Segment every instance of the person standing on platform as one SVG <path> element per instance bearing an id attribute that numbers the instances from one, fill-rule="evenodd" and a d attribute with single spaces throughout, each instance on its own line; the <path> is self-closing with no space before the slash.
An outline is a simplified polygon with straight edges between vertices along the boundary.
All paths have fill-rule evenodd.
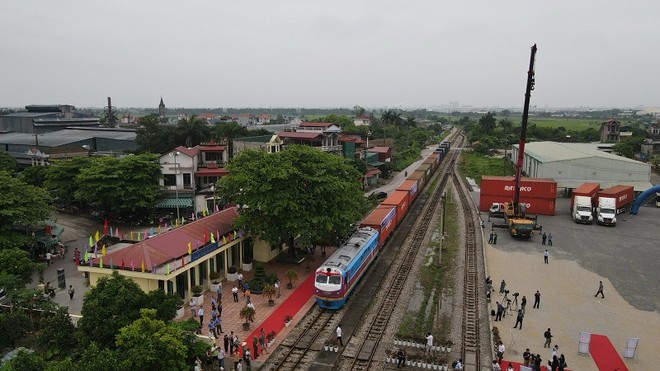
<path id="1" fill-rule="evenodd" d="M 550 327 L 548 328 L 546 332 L 544 332 L 545 343 L 544 344 L 544 348 L 550 348 L 551 341 L 553 336 L 552 336 Z"/>
<path id="2" fill-rule="evenodd" d="M 548 264 L 549 254 L 548 250 L 546 249 L 544 252 L 544 263 L 547 264 Z"/>
<path id="3" fill-rule="evenodd" d="M 521 308 L 524 312 L 525 308 L 527 301 L 526 296 L 525 298 L 524 294 L 521 300 Z"/>
<path id="4" fill-rule="evenodd" d="M 243 289 L 243 279 L 244 277 L 242 273 L 240 271 L 237 275 L 238 286 L 242 289 Z"/>
<path id="5" fill-rule="evenodd" d="M 516 322 L 514 326 L 514 328 L 517 328 L 518 324 L 520 324 L 520 326 L 519 330 L 521 330 L 524 316 L 524 312 L 522 309 L 518 311 Z"/>
<path id="6" fill-rule="evenodd" d="M 235 285 L 232 289 L 233 301 L 235 302 L 239 302 L 238 293 L 238 287 Z"/>
<path id="7" fill-rule="evenodd" d="M 75 290 L 72 285 L 70 285 L 68 291 L 69 297 L 70 295 L 70 300 L 72 300 L 74 296 Z M 601 292 L 602 294 L 602 289 Z"/>
<path id="8" fill-rule="evenodd" d="M 596 297 L 600 294 L 604 300 L 604 295 L 603 291 L 604 287 L 602 281 L 599 281 L 599 287 L 597 293 L 593 296 Z"/>
<path id="9" fill-rule="evenodd" d="M 531 355 L 530 350 L 528 347 L 523 354 L 523 365 L 527 367 L 530 366 Z"/>
<path id="10" fill-rule="evenodd" d="M 339 324 L 336 329 L 336 337 L 342 347 L 343 347 L 342 335 L 342 331 L 341 324 Z"/>
<path id="11" fill-rule="evenodd" d="M 401 368 L 405 363 L 406 358 L 405 351 L 401 348 L 399 348 L 397 354 L 397 368 Z"/>
<path id="12" fill-rule="evenodd" d="M 546 245 L 547 236 L 545 232 L 542 235 L 542 245 Z"/>
<path id="13" fill-rule="evenodd" d="M 203 325 L 203 321 L 204 311 L 202 306 L 200 306 L 197 313 L 198 317 L 199 317 L 200 325 Z"/>
<path id="14" fill-rule="evenodd" d="M 505 350 L 505 347 L 502 341 L 500 341 L 498 347 L 496 355 L 500 364 L 501 364 Z"/>
<path id="15" fill-rule="evenodd" d="M 493 239 L 493 244 L 495 245 L 497 244 L 497 240 L 498 236 L 496 232 L 494 232 Z"/>
<path id="16" fill-rule="evenodd" d="M 230 340 L 228 335 L 225 334 L 223 340 L 224 349 L 225 353 L 228 353 L 229 351 Z"/>
<path id="17" fill-rule="evenodd" d="M 497 309 L 496 312 L 496 316 L 494 321 L 501 321 L 502 317 L 503 309 L 502 303 L 501 305 L 499 302 L 496 302 Z"/>
<path id="18" fill-rule="evenodd" d="M 429 332 L 426 337 L 426 346 L 425 353 L 428 354 L 432 351 L 433 345 L 433 335 Z"/>
<path id="19" fill-rule="evenodd" d="M 197 310 L 196 306 L 195 301 L 192 297 L 189 302 L 189 305 L 191 312 L 192 317 L 196 317 L 197 315 Z"/>
<path id="20" fill-rule="evenodd" d="M 548 233 L 548 246 L 553 246 L 552 238 L 552 234 L 550 233 Z"/>
<path id="21" fill-rule="evenodd" d="M 219 306 L 221 304 L 222 294 L 222 282 L 218 282 L 218 287 L 216 291 L 216 300 Z"/>
<path id="22" fill-rule="evenodd" d="M 500 285 L 499 294 L 504 294 L 506 286 L 506 284 L 505 280 L 502 280 Z"/>
<path id="23" fill-rule="evenodd" d="M 538 289 L 534 295 L 534 301 L 533 308 L 540 309 L 540 299 L 541 295 Z"/>
<path id="24" fill-rule="evenodd" d="M 498 360 L 493 360 L 492 365 L 492 371 L 501 371 L 501 367 L 497 361 Z"/>
<path id="25" fill-rule="evenodd" d="M 488 243 L 491 244 L 493 243 L 494 233 L 495 232 L 491 230 L 489 234 L 489 236 Z"/>

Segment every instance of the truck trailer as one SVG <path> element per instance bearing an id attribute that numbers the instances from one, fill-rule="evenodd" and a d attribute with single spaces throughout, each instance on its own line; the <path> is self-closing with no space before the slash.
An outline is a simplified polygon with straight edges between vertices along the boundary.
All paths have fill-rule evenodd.
<path id="1" fill-rule="evenodd" d="M 585 183 L 573 191 L 571 202 L 571 213 L 573 220 L 577 223 L 581 223 L 592 224 L 594 218 L 593 213 L 600 185 L 596 183 Z"/>
<path id="2" fill-rule="evenodd" d="M 632 186 L 622 185 L 618 185 L 603 190 L 598 193 L 597 222 L 601 225 L 615 226 L 617 221 L 615 216 L 630 211 L 632 205 L 634 200 L 634 189 Z"/>

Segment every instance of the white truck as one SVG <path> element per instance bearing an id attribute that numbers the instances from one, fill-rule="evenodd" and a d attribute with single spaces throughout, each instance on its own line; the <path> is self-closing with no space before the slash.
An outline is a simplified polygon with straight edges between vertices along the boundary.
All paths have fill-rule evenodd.
<path id="1" fill-rule="evenodd" d="M 634 200 L 634 189 L 632 186 L 622 185 L 617 185 L 598 192 L 597 222 L 601 225 L 615 226 L 617 221 L 616 215 L 630 211 L 630 209 Z"/>
<path id="2" fill-rule="evenodd" d="M 594 219 L 593 217 L 592 198 L 588 196 L 575 196 L 573 201 L 574 205 L 573 207 L 572 214 L 573 220 L 577 223 L 581 223 L 592 224 Z"/>

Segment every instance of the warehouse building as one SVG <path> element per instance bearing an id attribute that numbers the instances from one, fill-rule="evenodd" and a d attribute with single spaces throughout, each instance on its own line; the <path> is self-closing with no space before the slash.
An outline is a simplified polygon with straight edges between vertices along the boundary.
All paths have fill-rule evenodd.
<path id="1" fill-rule="evenodd" d="M 651 178 L 651 168 L 649 164 L 600 151 L 592 144 L 551 142 L 550 141 L 526 143 L 522 170 L 525 176 L 536 178 L 548 178 L 556 180 L 557 188 L 574 189 L 586 182 L 597 182 L 604 188 L 620 184 L 633 185 L 637 193 L 652 187 Z M 518 145 L 514 145 L 512 151 L 512 159 L 516 159 L 518 155 Z"/>

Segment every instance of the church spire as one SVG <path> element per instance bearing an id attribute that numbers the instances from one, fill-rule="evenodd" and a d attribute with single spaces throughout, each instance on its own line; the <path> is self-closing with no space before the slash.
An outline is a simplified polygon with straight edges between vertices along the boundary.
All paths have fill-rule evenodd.
<path id="1" fill-rule="evenodd" d="M 159 116 L 161 117 L 165 117 L 165 107 L 162 96 L 161 97 L 159 107 Z"/>

